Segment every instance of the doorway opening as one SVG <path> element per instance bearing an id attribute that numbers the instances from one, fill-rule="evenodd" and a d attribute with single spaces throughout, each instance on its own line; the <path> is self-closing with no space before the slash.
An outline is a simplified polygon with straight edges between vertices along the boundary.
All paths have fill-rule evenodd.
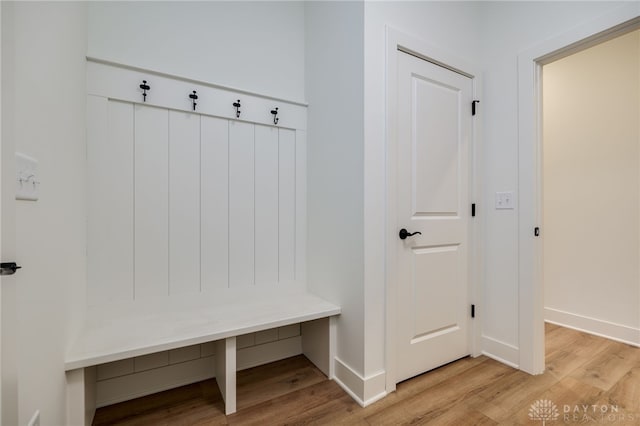
<path id="1" fill-rule="evenodd" d="M 520 369 L 533 374 L 541 374 L 545 369 L 545 309 L 543 285 L 543 240 L 546 232 L 543 223 L 543 91 L 542 87 L 544 66 L 593 46 L 599 45 L 640 28 L 640 17 L 635 6 L 623 7 L 608 15 L 573 29 L 562 35 L 544 42 L 520 54 L 518 58 L 519 90 L 519 178 L 519 301 Z M 594 197 L 589 205 L 582 207 L 587 210 L 598 200 Z M 615 221 L 615 211 L 611 210 L 608 220 Z M 593 249 L 608 250 L 592 244 Z M 635 299 L 636 303 L 640 304 L 640 299 Z"/>
<path id="2" fill-rule="evenodd" d="M 583 362 L 584 379 L 599 376 L 587 373 L 593 368 L 587 361 L 616 356 L 620 365 L 638 355 L 628 345 L 640 347 L 640 30 L 634 30 L 544 65 L 542 69 L 542 168 L 542 274 L 546 344 L 545 356 L 548 369 L 560 373 L 563 368 L 561 359 L 571 358 L 574 368 Z M 591 384 L 604 389 L 616 379 L 609 374 Z"/>
<path id="3" fill-rule="evenodd" d="M 640 346 L 640 154 L 640 30 L 635 30 L 544 65 L 542 73 L 542 217 L 543 238 L 542 279 L 544 290 L 544 321 Z"/>

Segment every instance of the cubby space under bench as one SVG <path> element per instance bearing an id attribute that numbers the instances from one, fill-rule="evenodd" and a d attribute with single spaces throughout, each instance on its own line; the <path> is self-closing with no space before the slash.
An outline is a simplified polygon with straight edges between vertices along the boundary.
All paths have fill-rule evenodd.
<path id="1" fill-rule="evenodd" d="M 208 342 L 215 342 L 215 376 L 225 403 L 225 414 L 233 414 L 236 410 L 236 336 L 301 323 L 302 353 L 330 378 L 334 375 L 332 362 L 335 349 L 335 317 L 341 313 L 339 307 L 301 289 L 270 289 L 263 291 L 230 291 L 215 298 L 210 297 L 157 300 L 153 303 L 130 303 L 92 309 L 87 315 L 83 328 L 66 356 L 65 368 L 67 380 L 68 420 L 72 425 L 91 424 L 96 408 L 96 367 L 102 364 Z"/>

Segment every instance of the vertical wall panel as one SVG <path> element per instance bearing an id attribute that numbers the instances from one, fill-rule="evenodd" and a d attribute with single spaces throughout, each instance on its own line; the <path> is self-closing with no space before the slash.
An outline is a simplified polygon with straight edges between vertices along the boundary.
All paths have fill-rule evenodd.
<path id="1" fill-rule="evenodd" d="M 286 283 L 304 280 L 306 219 L 305 190 L 306 163 L 305 132 L 206 116 L 195 113 L 109 100 L 105 97 L 88 96 L 88 177 L 89 181 L 88 256 L 88 300 L 91 305 L 118 301 L 214 290 L 235 286 Z"/>
<path id="2" fill-rule="evenodd" d="M 169 111 L 169 118 L 169 288 L 170 294 L 200 292 L 200 115 L 176 111 Z"/>
<path id="3" fill-rule="evenodd" d="M 254 233 L 255 227 L 254 206 L 254 125 L 230 120 L 229 125 L 229 286 L 254 285 L 254 252 L 255 248 Z"/>
<path id="4" fill-rule="evenodd" d="M 135 298 L 141 298 L 168 294 L 168 168 L 168 111 L 164 109 L 135 105 L 135 219 Z"/>
<path id="5" fill-rule="evenodd" d="M 295 216 L 295 278 L 297 282 L 306 282 L 306 254 L 307 204 L 307 154 L 306 131 L 296 130 L 295 155 L 296 159 L 295 186 L 296 199 Z"/>
<path id="6" fill-rule="evenodd" d="M 296 136 L 294 130 L 279 129 L 279 271 L 280 281 L 285 283 L 295 281 L 295 233 L 296 219 L 295 215 L 296 204 L 295 200 L 296 196 Z"/>
<path id="7" fill-rule="evenodd" d="M 229 124 L 228 120 L 202 116 L 201 120 L 201 286 L 204 291 L 228 287 L 229 283 L 228 267 L 229 263 L 229 206 L 228 202 L 229 172 L 228 164 L 229 156 L 228 132 Z"/>
<path id="8" fill-rule="evenodd" d="M 278 194 L 279 190 L 279 155 L 278 128 L 256 125 L 255 130 L 255 280 L 256 284 L 273 284 L 278 282 L 279 234 L 278 230 L 279 226 L 278 212 L 279 208 Z"/>
<path id="9" fill-rule="evenodd" d="M 133 108 L 132 104 L 112 101 L 102 97 L 88 96 L 87 103 L 88 128 L 87 143 L 88 202 L 88 299 L 90 305 L 112 301 L 133 300 Z"/>

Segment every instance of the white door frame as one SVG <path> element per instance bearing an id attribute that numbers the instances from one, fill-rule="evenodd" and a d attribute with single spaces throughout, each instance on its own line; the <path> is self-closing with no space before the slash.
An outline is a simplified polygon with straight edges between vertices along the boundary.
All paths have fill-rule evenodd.
<path id="1" fill-rule="evenodd" d="M 14 46 L 7 34 L 11 35 L 14 31 L 14 4 L 3 2 L 0 6 L 0 20 L 3 24 L 1 33 L 5 34 L 5 45 L 2 49 L 2 37 L 0 33 L 0 57 L 4 57 L 4 61 L 0 59 L 0 184 L 0 223 L 1 231 L 0 250 L 3 261 L 14 261 L 16 252 L 15 199 L 15 132 L 12 110 L 7 105 L 12 106 L 16 91 L 11 84 L 2 84 L 14 79 L 16 70 L 12 68 L 15 60 Z M 17 320 L 18 316 L 17 297 L 17 281 L 15 276 L 4 276 L 1 281 L 0 343 L 0 424 L 17 424 L 19 419 L 18 412 L 18 339 Z"/>
<path id="2" fill-rule="evenodd" d="M 396 315 L 397 311 L 396 254 L 395 246 L 397 235 L 396 186 L 397 182 L 396 165 L 396 138 L 397 121 L 395 104 L 397 99 L 397 57 L 400 50 L 462 74 L 472 79 L 473 85 L 473 99 L 481 99 L 481 75 L 479 68 L 449 53 L 418 39 L 391 28 L 386 27 L 386 109 L 385 113 L 386 127 L 385 141 L 386 155 L 386 223 L 385 227 L 386 305 L 386 332 L 385 347 L 386 369 L 386 393 L 393 392 L 396 387 Z M 476 203 L 476 217 L 470 219 L 469 234 L 469 301 L 476 305 L 476 317 L 470 324 L 470 346 L 472 357 L 481 354 L 480 339 L 481 302 L 480 298 L 483 281 L 483 266 L 481 254 L 482 231 L 483 227 L 480 178 L 481 174 L 481 105 L 472 123 L 471 147 L 469 151 L 470 164 L 469 183 L 469 198 L 471 203 Z"/>
<path id="3" fill-rule="evenodd" d="M 519 368 L 531 374 L 542 374 L 545 368 L 544 329 L 544 309 L 542 271 L 542 239 L 534 237 L 534 227 L 539 226 L 543 235 L 542 218 L 542 134 L 541 130 L 542 118 L 542 66 L 553 61 L 607 40 L 631 30 L 633 26 L 640 27 L 640 3 L 632 3 L 623 6 L 606 15 L 571 30 L 555 38 L 546 41 L 518 55 L 518 91 L 519 157 L 518 161 L 519 215 L 518 235 L 519 247 Z"/>
<path id="4" fill-rule="evenodd" d="M 1 310 L 2 304 L 2 280 L 0 277 L 0 424 L 2 421 L 2 404 L 3 387 L 2 378 L 3 378 L 2 371 L 2 308 Z M 2 158 L 1 151 L 2 153 L 2 80 L 2 31 L 0 31 L 0 163 Z M 1 229 L 2 217 L 1 211 L 2 205 L 0 195 L 0 259 L 2 258 L 1 239 L 2 233 Z M 0 27 L 1 29 L 2 17 L 2 8 L 0 4 Z M 0 168 L 0 176 L 1 174 L 1 166 Z M 1 189 L 1 182 L 0 187 Z"/>

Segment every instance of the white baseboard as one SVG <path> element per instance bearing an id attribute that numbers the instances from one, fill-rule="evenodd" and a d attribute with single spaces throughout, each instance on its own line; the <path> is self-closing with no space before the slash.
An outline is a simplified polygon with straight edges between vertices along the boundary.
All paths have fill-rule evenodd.
<path id="1" fill-rule="evenodd" d="M 640 329 L 614 323 L 607 321 L 571 313 L 551 308 L 544 308 L 544 315 L 545 321 L 551 323 L 591 334 L 635 346 L 640 347 Z"/>
<path id="2" fill-rule="evenodd" d="M 514 368 L 519 368 L 519 349 L 512 345 L 483 335 L 481 338 L 482 342 L 482 354 L 497 361 Z"/>
<path id="3" fill-rule="evenodd" d="M 335 382 L 360 405 L 365 407 L 383 398 L 387 394 L 385 389 L 386 383 L 386 376 L 385 371 L 380 371 L 365 377 L 361 375 L 337 357 L 335 359 Z"/>
<path id="4" fill-rule="evenodd" d="M 96 387 L 96 404 L 97 408 L 171 389 L 215 377 L 215 355 L 201 358 L 140 372 L 98 381 Z M 241 370 L 302 354 L 301 336 L 286 339 L 240 349 L 237 352 L 237 370 Z"/>

